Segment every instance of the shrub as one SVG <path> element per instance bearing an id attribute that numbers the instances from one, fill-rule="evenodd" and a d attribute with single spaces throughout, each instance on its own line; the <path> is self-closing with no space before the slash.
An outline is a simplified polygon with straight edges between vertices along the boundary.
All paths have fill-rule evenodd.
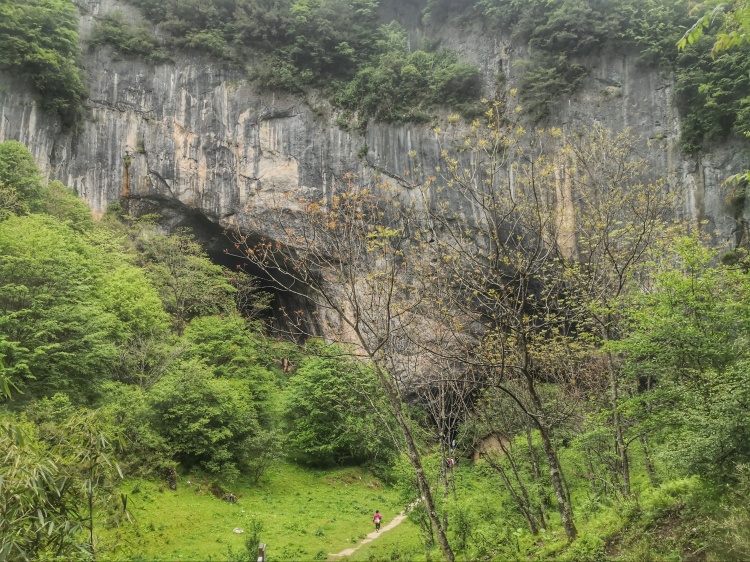
<path id="1" fill-rule="evenodd" d="M 681 141 L 683 149 L 688 152 L 695 152 L 701 149 L 708 143 L 723 139 L 730 133 L 740 135 L 750 128 L 750 115 L 747 110 L 750 105 L 750 44 L 723 52 L 714 57 L 710 52 L 716 35 L 708 34 L 687 50 L 682 52 L 677 59 L 675 95 L 682 119 L 682 132 Z"/>
<path id="2" fill-rule="evenodd" d="M 334 97 L 334 102 L 346 109 L 361 112 L 361 118 L 390 122 L 425 121 L 429 119 L 428 109 L 438 105 L 455 106 L 479 99 L 481 88 L 480 74 L 476 67 L 458 62 L 455 54 L 445 50 L 430 52 L 423 50 L 409 51 L 406 33 L 399 25 L 393 23 L 383 27 L 384 38 L 379 44 L 380 53 L 369 63 L 362 66 L 352 80 L 345 85 Z"/>
<path id="3" fill-rule="evenodd" d="M 245 382 L 215 378 L 205 364 L 195 359 L 178 364 L 153 387 L 147 396 L 151 425 L 166 443 L 173 458 L 186 467 L 197 466 L 211 473 L 218 474 L 228 479 L 236 477 L 243 468 L 243 452 L 248 442 L 259 430 L 250 392 Z"/>
<path id="4" fill-rule="evenodd" d="M 131 0 L 151 20 L 170 35 L 165 41 L 171 48 L 200 50 L 222 58 L 238 61 L 248 58 L 241 53 L 251 48 L 254 60 L 249 76 L 259 88 L 299 94 L 311 86 L 325 89 L 338 106 L 359 113 L 360 124 L 372 119 L 395 122 L 427 121 L 434 106 L 447 105 L 466 113 L 476 113 L 471 104 L 478 99 L 481 88 L 479 71 L 476 66 L 460 63 L 452 52 L 426 47 L 410 53 L 405 30 L 396 23 L 378 25 L 377 2 L 372 0 L 238 0 L 229 2 L 181 0 L 155 5 L 148 0 Z M 100 21 L 94 43 L 109 43 L 124 53 L 138 53 L 159 52 L 145 30 L 123 25 L 122 16 L 115 15 Z"/>
<path id="5" fill-rule="evenodd" d="M 127 19 L 121 11 L 113 11 L 102 16 L 95 24 L 89 41 L 90 46 L 110 45 L 118 52 L 125 55 L 141 56 L 149 60 L 157 62 L 167 59 L 166 52 L 162 49 L 156 36 L 145 25 L 135 25 Z"/>
<path id="6" fill-rule="evenodd" d="M 696 479 L 685 478 L 668 482 L 658 488 L 647 490 L 640 499 L 640 517 L 643 523 L 647 526 L 655 524 L 658 520 L 672 513 L 679 511 L 690 499 L 696 489 L 698 483 Z"/>
<path id="7" fill-rule="evenodd" d="M 591 534 L 581 534 L 559 558 L 560 562 L 603 562 L 606 560 L 605 553 L 605 543 L 599 536 Z"/>
<path id="8" fill-rule="evenodd" d="M 529 43 L 531 54 L 527 60 L 521 61 L 520 96 L 526 110 L 538 120 L 546 117 L 561 95 L 568 95 L 578 88 L 587 72 L 582 65 L 582 57 L 597 53 L 604 47 L 637 49 L 641 63 L 659 66 L 669 71 L 676 71 L 676 100 L 682 119 L 682 148 L 689 153 L 701 150 L 706 144 L 750 129 L 750 98 L 747 94 L 750 84 L 750 45 L 744 45 L 721 53 L 714 58 L 712 47 L 716 39 L 716 32 L 709 29 L 702 38 L 685 51 L 678 53 L 676 44 L 686 28 L 692 24 L 688 1 L 668 2 L 657 0 L 625 0 L 608 4 L 599 0 L 552 0 L 548 2 L 505 0 L 479 0 L 477 7 L 490 27 L 510 29 L 515 42 Z M 720 19 L 719 11 L 713 14 Z"/>
<path id="9" fill-rule="evenodd" d="M 385 424 L 387 408 L 376 411 L 377 405 L 383 402 L 383 396 L 374 374 L 356 362 L 342 360 L 334 354 L 330 357 L 313 357 L 305 360 L 290 381 L 283 409 L 289 432 L 288 449 L 293 459 L 315 466 L 325 466 L 371 462 L 377 457 L 388 457 L 394 450 Z"/>
<path id="10" fill-rule="evenodd" d="M 16 141 L 11 141 L 0 142 L 0 185 L 13 190 L 17 199 L 17 208 L 24 212 L 39 210 L 42 203 L 45 191 L 41 175 L 33 156 L 27 147 Z"/>
<path id="11" fill-rule="evenodd" d="M 42 206 L 45 213 L 55 217 L 75 231 L 82 232 L 90 231 L 93 227 L 93 222 L 91 210 L 85 202 L 78 198 L 74 190 L 68 188 L 58 181 L 53 181 L 48 184 Z"/>

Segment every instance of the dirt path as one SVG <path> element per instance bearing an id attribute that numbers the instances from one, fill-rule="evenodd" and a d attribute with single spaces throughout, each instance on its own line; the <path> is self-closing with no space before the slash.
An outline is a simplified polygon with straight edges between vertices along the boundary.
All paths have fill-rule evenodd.
<path id="1" fill-rule="evenodd" d="M 381 527 L 380 531 L 374 531 L 369 534 L 356 546 L 334 554 L 329 554 L 329 558 L 332 558 L 348 556 L 352 554 L 362 546 L 373 541 L 374 540 L 383 533 L 399 525 L 407 516 L 406 512 L 402 512 L 385 526 Z"/>

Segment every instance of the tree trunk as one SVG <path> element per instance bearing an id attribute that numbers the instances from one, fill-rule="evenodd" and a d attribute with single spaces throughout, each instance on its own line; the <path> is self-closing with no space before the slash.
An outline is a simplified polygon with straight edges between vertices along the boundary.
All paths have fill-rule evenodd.
<path id="1" fill-rule="evenodd" d="M 558 511 L 561 517 L 562 523 L 569 541 L 573 541 L 577 536 L 577 529 L 574 522 L 572 507 L 565 489 L 562 472 L 556 452 L 553 444 L 546 429 L 543 424 L 539 424 L 540 434 L 548 465 L 553 488 L 558 506 Z"/>
<path id="2" fill-rule="evenodd" d="M 93 466 L 89 465 L 89 479 L 87 489 L 89 517 L 89 543 L 92 560 L 96 561 L 96 557 L 94 541 L 94 534 L 93 530 L 94 526 L 94 506 L 93 485 L 94 487 L 93 478 Z"/>
<path id="3" fill-rule="evenodd" d="M 649 480 L 651 486 L 655 488 L 658 484 L 656 479 L 654 467 L 647 441 L 646 436 L 641 434 L 639 437 L 643 450 L 644 454 L 645 466 Z"/>
<path id="4" fill-rule="evenodd" d="M 546 518 L 547 516 L 544 510 L 541 499 L 543 496 L 543 485 L 541 479 L 541 472 L 539 468 L 539 463 L 535 449 L 533 445 L 531 427 L 527 424 L 525 424 L 526 429 L 525 429 L 527 444 L 529 451 L 529 460 L 532 470 L 532 475 L 539 502 L 537 510 L 541 527 L 545 529 L 547 528 Z"/>
<path id="5" fill-rule="evenodd" d="M 543 411 L 542 403 L 536 391 L 532 377 L 527 374 L 527 387 L 538 416 L 531 417 L 539 430 L 548 465 L 552 484 L 561 520 L 569 541 L 572 542 L 577 536 L 577 529 L 575 525 L 571 503 L 565 485 L 562 471 L 557 454 L 548 429 L 539 416 Z"/>
<path id="6" fill-rule="evenodd" d="M 623 493 L 626 497 L 630 495 L 631 488 L 628 453 L 623 434 L 623 425 L 619 410 L 619 383 L 616 368 L 615 370 L 614 359 L 611 353 L 607 353 L 607 366 L 610 379 L 610 391 L 611 405 L 613 413 L 613 423 L 615 430 L 616 446 L 620 461 L 620 469 L 622 480 L 622 489 Z M 605 337 L 609 340 L 609 334 L 605 333 Z"/>
<path id="7" fill-rule="evenodd" d="M 416 474 L 418 489 L 433 528 L 436 534 L 440 548 L 447 562 L 454 562 L 454 555 L 451 549 L 443 527 L 438 516 L 432 494 L 423 468 L 421 464 L 421 459 L 410 431 L 399 410 L 397 417 L 398 422 L 404 434 L 408 456 Z"/>
<path id="8" fill-rule="evenodd" d="M 592 491 L 593 494 L 597 494 L 599 490 L 596 478 L 596 473 L 591 459 L 593 455 L 592 451 L 587 447 L 585 451 L 587 459 L 587 464 L 588 476 Z"/>
<path id="9" fill-rule="evenodd" d="M 629 465 L 627 446 L 624 440 L 621 417 L 619 411 L 619 387 L 617 379 L 613 369 L 610 369 L 611 381 L 611 396 L 613 412 L 613 423 L 615 428 L 616 446 L 618 451 L 620 462 L 620 468 L 622 479 L 622 491 L 625 496 L 629 496 L 631 492 Z"/>
<path id="10" fill-rule="evenodd" d="M 402 409 L 401 400 L 397 390 L 384 370 L 375 360 L 374 363 L 375 370 L 385 391 L 396 420 L 403 435 L 409 460 L 415 472 L 419 492 L 421 500 L 424 504 L 427 515 L 438 540 L 438 544 L 446 562 L 454 562 L 455 556 L 450 546 L 443 526 L 437 513 L 431 490 L 421 463 L 421 457 Z"/>
<path id="11" fill-rule="evenodd" d="M 516 465 L 510 456 L 508 449 L 502 443 L 502 436 L 497 439 L 505 456 L 508 460 L 514 475 L 514 479 L 520 491 L 520 493 L 515 489 L 509 477 L 499 461 L 497 462 L 489 455 L 484 454 L 483 456 L 491 467 L 499 474 L 506 488 L 522 513 L 528 524 L 532 535 L 536 536 L 539 533 L 538 526 L 528 494 L 519 473 Z"/>

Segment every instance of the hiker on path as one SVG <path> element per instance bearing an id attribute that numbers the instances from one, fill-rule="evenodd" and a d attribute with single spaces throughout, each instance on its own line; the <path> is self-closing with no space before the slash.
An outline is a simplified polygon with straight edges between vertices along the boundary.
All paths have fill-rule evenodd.
<path id="1" fill-rule="evenodd" d="M 376 531 L 379 532 L 382 518 L 382 516 L 377 509 L 373 517 L 373 523 L 374 521 Z"/>

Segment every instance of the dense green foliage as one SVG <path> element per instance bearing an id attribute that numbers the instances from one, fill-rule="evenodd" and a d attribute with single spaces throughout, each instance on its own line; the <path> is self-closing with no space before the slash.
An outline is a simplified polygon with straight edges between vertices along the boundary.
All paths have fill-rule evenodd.
<path id="1" fill-rule="evenodd" d="M 407 33 L 394 22 L 382 28 L 383 38 L 376 42 L 379 53 L 371 63 L 361 68 L 350 82 L 341 86 L 341 90 L 334 96 L 334 101 L 343 107 L 352 111 L 361 110 L 365 116 L 384 121 L 424 121 L 430 118 L 430 108 L 441 104 L 456 108 L 466 115 L 472 115 L 473 109 L 470 104 L 475 101 L 481 86 L 479 73 L 476 67 L 460 63 L 452 52 L 444 50 L 435 51 L 421 50 L 409 52 Z"/>
<path id="2" fill-rule="evenodd" d="M 118 10 L 100 17 L 92 32 L 91 46 L 111 44 L 120 55 L 138 55 L 158 63 L 168 59 L 167 49 L 193 49 L 239 63 L 253 57 L 251 74 L 260 87 L 301 93 L 311 86 L 323 89 L 336 104 L 351 113 L 344 120 L 364 124 L 369 118 L 390 122 L 425 121 L 435 106 L 447 105 L 470 117 L 481 90 L 478 68 L 458 61 L 453 53 L 428 46 L 410 51 L 404 30 L 395 23 L 379 25 L 375 0 L 260 1 L 250 0 L 149 2 L 132 0 L 168 37 L 164 46 L 147 26 L 132 23 Z M 692 153 L 733 133 L 745 133 L 748 125 L 748 49 L 743 35 L 745 7 L 731 3 L 706 3 L 707 12 L 687 35 L 692 46 L 679 54 L 674 46 L 692 23 L 687 1 L 633 0 L 611 3 L 594 0 L 517 1 L 513 0 L 479 0 L 475 6 L 486 25 L 511 29 L 513 40 L 530 46 L 530 57 L 518 64 L 522 70 L 519 84 L 523 106 L 535 119 L 543 119 L 560 98 L 574 93 L 588 73 L 585 58 L 606 49 L 635 49 L 644 64 L 656 64 L 677 74 L 677 99 L 683 121 L 682 147 Z M 86 94 L 80 67 L 76 9 L 69 0 L 4 0 L 0 5 L 0 65 L 28 77 L 40 93 L 45 109 L 57 112 L 68 125 L 80 118 Z M 433 1 L 425 10 L 438 15 L 451 13 L 452 7 Z M 0 188 L 0 205 L 13 206 L 13 193 Z"/>
<path id="3" fill-rule="evenodd" d="M 714 19 L 719 19 L 720 24 L 712 50 L 713 56 L 740 47 L 746 47 L 750 41 L 750 6 L 745 0 L 733 0 L 726 2 L 715 0 L 710 0 L 699 6 L 707 10 L 685 34 L 678 44 L 681 49 L 693 44 L 704 36 L 704 28 L 716 23 Z M 739 121 L 744 122 L 739 126 L 734 126 L 746 137 L 750 138 L 750 130 L 747 126 L 749 100 L 745 97 L 740 100 L 741 113 Z M 744 172 L 731 177 L 726 181 L 731 184 L 747 186 L 750 182 L 750 171 L 746 170 Z M 714 96 L 716 91 L 708 91 L 709 95 Z M 736 102 L 737 96 L 733 95 L 731 101 Z M 722 18 L 716 18 L 716 14 L 721 14 Z M 713 104 L 720 100 L 712 99 Z M 726 95 L 726 90 L 720 93 Z"/>
<path id="4" fill-rule="evenodd" d="M 216 377 L 202 362 L 193 360 L 179 363 L 155 384 L 148 394 L 149 408 L 152 425 L 165 441 L 174 459 L 187 468 L 199 465 L 209 472 L 231 475 L 237 471 L 237 461 L 247 445 L 245 441 L 259 430 L 258 424 L 247 382 Z"/>
<path id="5" fill-rule="evenodd" d="M 628 339 L 618 345 L 627 353 L 633 375 L 653 381 L 654 393 L 643 397 L 650 402 L 644 424 L 659 429 L 666 436 L 663 454 L 689 474 L 697 474 L 714 481 L 734 480 L 737 476 L 736 468 L 750 462 L 747 430 L 749 421 L 747 407 L 750 374 L 744 343 L 750 335 L 750 311 L 747 307 L 748 277 L 746 271 L 716 264 L 717 253 L 704 246 L 695 237 L 676 240 L 670 265 L 657 274 L 653 291 L 639 296 L 632 312 L 633 329 Z"/>
<path id="6" fill-rule="evenodd" d="M 188 235 L 167 236 L 153 232 L 146 232 L 136 240 L 140 250 L 140 261 L 158 291 L 167 311 L 172 315 L 177 333 L 181 335 L 188 321 L 197 316 L 230 311 L 234 308 L 233 294 L 235 290 L 231 285 L 224 269 L 211 263 L 201 246 Z"/>
<path id="7" fill-rule="evenodd" d="M 90 210 L 86 204 L 76 194 L 73 190 L 68 188 L 58 181 L 51 181 L 46 187 L 41 201 L 40 210 L 45 213 L 57 219 L 75 231 L 82 232 L 87 232 L 92 231 L 94 225 Z"/>
<path id="8" fill-rule="evenodd" d="M 18 197 L 0 221 L 0 373 L 6 398 L 0 416 L 0 508 L 10 516 L 0 521 L 0 553 L 9 558 L 74 557 L 76 551 L 91 554 L 152 530 L 144 527 L 125 527 L 133 500 L 119 494 L 120 463 L 125 471 L 185 488 L 185 473 L 200 483 L 192 497 L 240 489 L 251 495 L 268 484 L 281 459 L 309 466 L 366 465 L 395 482 L 404 506 L 419 498 L 411 466 L 395 453 L 392 413 L 375 374 L 351 358 L 347 349 L 311 341 L 299 348 L 269 339 L 259 321 L 240 316 L 238 307 L 246 280 L 213 264 L 187 231 L 165 236 L 146 221 L 129 221 L 110 213 L 96 223 L 71 192 L 58 183 L 44 184 L 29 152 L 16 142 L 0 144 L 0 173 Z M 470 408 L 456 425 L 457 449 L 448 453 L 434 427 L 441 410 L 420 405 L 412 429 L 428 454 L 423 463 L 429 482 L 439 489 L 437 508 L 450 523 L 448 534 L 454 551 L 465 558 L 588 560 L 678 559 L 702 547 L 709 560 L 742 559 L 750 544 L 743 493 L 750 487 L 747 406 L 750 375 L 745 343 L 750 335 L 749 278 L 741 250 L 724 266 L 706 242 L 677 226 L 647 248 L 637 234 L 663 222 L 658 210 L 641 224 L 661 186 L 639 183 L 643 167 L 627 158 L 627 138 L 594 131 L 591 154 L 580 137 L 571 146 L 588 165 L 587 183 L 578 183 L 582 256 L 569 263 L 556 258 L 533 273 L 535 287 L 567 287 L 566 299 L 544 298 L 558 310 L 534 313 L 534 292 L 520 311 L 528 328 L 525 351 L 537 369 L 527 379 L 505 378 L 475 391 Z M 549 447 L 554 447 L 577 520 L 577 538 L 568 545 L 555 505 Z M 409 557 L 434 557 L 434 538 L 424 509 L 413 510 Z M 307 530 L 299 517 L 310 517 L 305 504 L 282 528 L 322 538 L 333 521 L 322 520 Z M 630 248 L 641 261 L 636 271 L 613 279 L 603 272 L 626 257 Z M 529 187 L 520 173 L 512 208 L 517 224 L 531 228 L 520 189 Z M 531 391 L 551 422 L 532 424 L 518 404 L 528 404 Z M 613 437 L 615 410 L 626 439 L 629 466 L 625 468 Z M 466 457 L 489 436 L 499 443 L 471 467 Z M 507 340 L 503 361 L 516 362 L 513 338 Z M 576 332 L 564 332 L 564 318 L 580 319 Z M 539 334 L 531 324 L 541 319 L 555 330 Z M 503 334 L 497 330 L 484 344 L 492 351 Z M 370 507 L 352 506 L 351 518 L 366 515 Z M 625 279 L 623 292 L 600 295 Z M 455 455 L 459 465 L 446 464 L 446 455 Z M 622 393 L 612 399 L 613 379 Z M 614 193 L 614 186 L 639 187 Z M 516 246 L 515 260 L 527 255 Z M 485 298 L 499 297 L 492 286 Z M 419 537 L 427 550 L 413 547 Z"/>
<path id="9" fill-rule="evenodd" d="M 3 335 L 16 346 L 14 352 L 6 356 L 6 365 L 16 370 L 23 369 L 27 372 L 18 382 L 24 391 L 42 395 L 65 390 L 80 399 L 91 399 L 98 393 L 98 382 L 116 359 L 115 340 L 122 335 L 125 326 L 100 298 L 110 290 L 102 256 L 67 227 L 51 217 L 32 215 L 27 217 L 13 217 L 0 224 L 0 270 L 3 281 L 0 324 Z"/>
<path id="10" fill-rule="evenodd" d="M 397 24 L 379 25 L 376 0 L 236 0 L 201 2 L 186 0 L 158 3 L 142 0 L 130 0 L 152 21 L 168 34 L 166 42 L 168 48 L 198 50 L 244 65 L 248 58 L 253 60 L 249 73 L 261 88 L 302 93 L 309 87 L 320 88 L 342 108 L 358 113 L 360 124 L 372 119 L 392 122 L 425 120 L 434 106 L 447 105 L 462 111 L 470 110 L 469 105 L 478 99 L 481 86 L 477 67 L 459 62 L 451 52 L 430 48 L 410 52 L 405 31 Z M 122 54 L 135 54 L 160 59 L 164 54 L 156 47 L 155 38 L 142 28 L 125 24 L 121 15 L 115 14 L 99 20 L 92 38 L 92 44 L 111 44 Z"/>
<path id="11" fill-rule="evenodd" d="M 582 57 L 599 54 L 602 49 L 632 49 L 639 53 L 644 63 L 671 66 L 677 54 L 675 44 L 688 22 L 687 2 L 668 2 L 660 0 L 628 0 L 614 3 L 597 0 L 557 0 L 550 2 L 535 0 L 524 2 L 513 0 L 478 0 L 477 7 L 490 25 L 512 30 L 512 40 L 528 43 L 533 55 L 526 62 L 520 85 L 522 99 L 527 103 L 527 109 L 538 118 L 547 116 L 558 95 L 574 91 L 586 73 Z"/>
<path id="12" fill-rule="evenodd" d="M 594 0 L 558 0 L 552 1 L 478 0 L 477 7 L 490 26 L 510 29 L 514 41 L 530 45 L 529 59 L 518 62 L 521 69 L 519 89 L 524 108 L 537 119 L 545 118 L 561 97 L 573 93 L 587 75 L 586 56 L 599 54 L 603 50 L 630 50 L 638 53 L 642 65 L 659 65 L 665 71 L 674 71 L 676 79 L 676 98 L 682 119 L 682 147 L 692 153 L 733 133 L 742 133 L 748 129 L 748 49 L 746 45 L 715 55 L 712 46 L 721 32 L 714 28 L 709 29 L 701 40 L 694 39 L 692 47 L 680 53 L 675 46 L 691 22 L 688 1 L 636 0 L 609 2 Z M 722 12 L 713 17 L 723 18 Z"/>
<path id="13" fill-rule="evenodd" d="M 411 51 L 405 32 L 396 22 L 379 26 L 375 0 L 351 2 L 342 0 L 294 1 L 231 0 L 196 3 L 186 0 L 160 3 L 132 0 L 159 27 L 168 33 L 167 48 L 195 49 L 242 64 L 252 55 L 251 74 L 259 87 L 301 93 L 311 86 L 323 89 L 334 103 L 346 111 L 341 124 L 362 126 L 370 119 L 392 122 L 427 121 L 434 106 L 448 105 L 467 116 L 473 116 L 482 87 L 477 67 L 460 62 L 452 52 L 429 47 Z M 519 89 L 524 109 L 537 120 L 544 119 L 559 100 L 576 92 L 588 74 L 587 58 L 603 51 L 624 50 L 638 53 L 641 64 L 658 66 L 676 76 L 676 97 L 682 120 L 682 147 L 691 154 L 731 134 L 744 134 L 748 124 L 748 48 L 742 38 L 743 9 L 717 2 L 689 33 L 691 48 L 678 53 L 676 43 L 693 22 L 688 1 L 630 0 L 614 3 L 591 0 L 518 1 L 514 0 L 477 0 L 472 13 L 465 5 L 457 11 L 448 2 L 432 1 L 425 9 L 425 18 L 469 17 L 477 14 L 490 29 L 510 29 L 513 42 L 530 46 L 530 55 L 517 63 L 520 72 Z M 146 27 L 129 23 L 119 11 L 105 16 L 95 25 L 91 45 L 110 44 L 121 54 L 143 56 L 155 61 L 165 60 L 166 52 Z M 730 15 L 725 26 L 708 25 L 724 19 L 726 10 Z M 736 50 L 711 49 L 720 43 Z"/>
<path id="14" fill-rule="evenodd" d="M 712 46 L 716 36 L 712 33 L 707 35 L 678 55 L 676 77 L 676 98 L 682 114 L 682 143 L 685 150 L 692 152 L 705 148 L 713 142 L 720 141 L 731 133 L 741 137 L 750 127 L 750 47 L 746 45 L 711 56 Z"/>
<path id="15" fill-rule="evenodd" d="M 0 193 L 3 193 L 0 213 L 14 212 L 18 213 L 36 209 L 40 205 L 44 191 L 41 175 L 36 167 L 33 157 L 25 146 L 15 141 L 0 143 Z"/>
<path id="16" fill-rule="evenodd" d="M 338 359 L 335 348 L 328 350 L 332 357 L 312 357 L 304 361 L 290 381 L 290 386 L 284 404 L 284 412 L 289 434 L 288 444 L 290 456 L 313 466 L 327 466 L 338 464 L 363 464 L 375 459 L 385 464 L 392 460 L 394 446 L 387 427 L 390 421 L 387 407 L 384 402 L 381 389 L 373 374 L 360 365 Z"/>
<path id="17" fill-rule="evenodd" d="M 720 23 L 718 33 L 713 48 L 714 53 L 720 52 L 740 46 L 750 41 L 750 7 L 746 0 L 709 0 L 697 4 L 696 11 L 703 10 L 703 14 L 693 25 L 678 42 L 678 46 L 683 49 L 692 44 L 703 36 L 706 28 L 716 24 L 717 19 Z"/>
<path id="18" fill-rule="evenodd" d="M 166 54 L 160 46 L 157 37 L 146 25 L 135 25 L 121 11 L 115 11 L 106 14 L 99 19 L 89 39 L 90 47 L 96 47 L 102 45 L 112 45 L 118 54 L 125 55 L 134 55 L 141 56 L 153 62 L 163 61 L 167 58 Z"/>
<path id="19" fill-rule="evenodd" d="M 0 144 L 0 177 L 5 192 L 13 195 L 12 203 L 3 205 L 0 223 L 0 385 L 5 404 L 0 412 L 0 505 L 5 515 L 0 525 L 0 554 L 11 559 L 95 553 L 95 525 L 116 525 L 128 519 L 127 498 L 115 495 L 113 486 L 120 472 L 114 454 L 130 473 L 175 479 L 177 470 L 201 472 L 224 484 L 242 476 L 256 482 L 282 456 L 286 424 L 302 420 L 284 420 L 284 396 L 306 396 L 310 380 L 327 379 L 335 372 L 337 383 L 327 389 L 326 399 L 341 403 L 340 418 L 353 427 L 359 418 L 342 404 L 364 408 L 370 404 L 362 394 L 352 401 L 351 387 L 358 379 L 356 365 L 342 359 L 310 360 L 296 377 L 280 370 L 281 361 L 298 363 L 300 353 L 288 345 L 266 338 L 261 322 L 241 316 L 237 309 L 254 314 L 269 302 L 250 277 L 212 264 L 198 243 L 185 231 L 166 236 L 145 220 L 131 223 L 111 212 L 95 224 L 87 207 L 59 182 L 44 183 L 28 149 L 13 141 Z M 382 429 L 373 422 L 357 434 L 318 432 L 315 436 L 320 464 L 385 461 L 392 450 Z M 296 457 L 300 441 L 290 449 Z M 362 390 L 369 396 L 372 383 Z"/>
<path id="20" fill-rule="evenodd" d="M 74 123 L 81 115 L 86 93 L 79 64 L 80 50 L 78 39 L 78 20 L 75 5 L 69 0 L 1 0 L 0 9 L 0 67 L 7 68 L 29 78 L 42 97 L 42 106 L 47 110 L 58 113 L 66 125 Z"/>

